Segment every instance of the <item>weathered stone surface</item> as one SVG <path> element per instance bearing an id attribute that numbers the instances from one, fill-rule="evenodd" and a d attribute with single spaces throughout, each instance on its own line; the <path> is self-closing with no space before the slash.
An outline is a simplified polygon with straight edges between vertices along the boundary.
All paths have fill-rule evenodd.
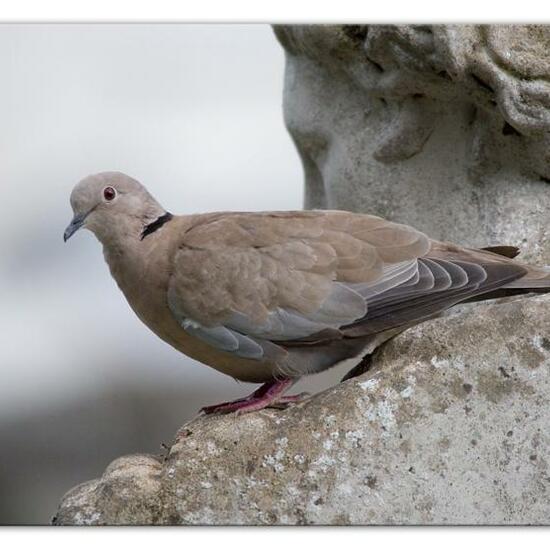
<path id="1" fill-rule="evenodd" d="M 95 525 L 99 524 L 120 525 L 131 524 L 135 525 L 156 523 L 160 515 L 159 509 L 162 471 L 162 466 L 157 457 L 149 455 L 131 455 L 114 460 L 105 471 L 101 479 L 79 485 L 68 492 L 64 497 L 62 507 L 63 511 L 59 518 L 54 518 L 54 523 L 64 523 L 67 516 L 71 518 L 70 523 L 81 525 Z"/>
<path id="2" fill-rule="evenodd" d="M 445 318 L 430 321 L 403 333 L 378 353 L 373 370 L 284 411 L 268 410 L 244 415 L 200 418 L 186 426 L 164 457 L 134 456 L 120 458 L 110 465 L 101 479 L 78 485 L 63 498 L 57 516 L 57 524 L 364 524 L 549 523 L 550 513 L 548 456 L 550 452 L 550 297 L 537 297 L 498 303 L 469 306 Z"/>
<path id="3" fill-rule="evenodd" d="M 520 245 L 525 258 L 550 263 L 550 189 L 550 25 L 400 25 L 302 26 L 276 26 L 276 33 L 286 52 L 284 107 L 286 124 L 295 141 L 305 168 L 306 208 L 333 208 L 372 213 L 425 230 L 432 237 L 474 246 L 501 243 Z"/>

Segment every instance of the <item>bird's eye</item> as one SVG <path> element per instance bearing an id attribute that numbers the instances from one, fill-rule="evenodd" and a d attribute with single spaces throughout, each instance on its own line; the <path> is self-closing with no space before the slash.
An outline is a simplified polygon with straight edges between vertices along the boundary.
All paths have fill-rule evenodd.
<path id="1" fill-rule="evenodd" d="M 116 196 L 116 190 L 112 187 L 109 186 L 104 189 L 103 192 L 104 199 L 107 201 L 112 201 Z"/>

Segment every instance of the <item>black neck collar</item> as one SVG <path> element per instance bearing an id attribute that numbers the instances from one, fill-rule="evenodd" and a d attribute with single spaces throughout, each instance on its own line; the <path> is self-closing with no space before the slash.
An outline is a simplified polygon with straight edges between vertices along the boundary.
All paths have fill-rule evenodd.
<path id="1" fill-rule="evenodd" d="M 172 214 L 166 211 L 166 213 L 144 227 L 139 240 L 142 240 L 149 235 L 153 233 L 173 218 Z"/>

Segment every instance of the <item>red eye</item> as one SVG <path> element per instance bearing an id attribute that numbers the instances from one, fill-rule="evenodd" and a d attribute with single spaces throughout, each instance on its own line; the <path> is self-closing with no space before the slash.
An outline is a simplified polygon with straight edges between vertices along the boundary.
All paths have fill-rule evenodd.
<path id="1" fill-rule="evenodd" d="M 108 201 L 112 201 L 116 196 L 116 190 L 112 187 L 106 187 L 103 191 L 103 195 L 105 200 Z"/>

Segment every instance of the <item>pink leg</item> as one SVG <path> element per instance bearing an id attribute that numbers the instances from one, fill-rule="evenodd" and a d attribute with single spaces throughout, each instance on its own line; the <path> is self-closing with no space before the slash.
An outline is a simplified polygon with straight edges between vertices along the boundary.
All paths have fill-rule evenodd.
<path id="1" fill-rule="evenodd" d="M 237 414 L 259 410 L 271 406 L 277 407 L 286 404 L 300 400 L 304 395 L 288 396 L 281 395 L 295 382 L 291 379 L 281 379 L 268 382 L 263 385 L 250 395 L 244 398 L 229 402 L 222 403 L 215 405 L 204 407 L 200 410 L 206 414 L 237 412 Z"/>

